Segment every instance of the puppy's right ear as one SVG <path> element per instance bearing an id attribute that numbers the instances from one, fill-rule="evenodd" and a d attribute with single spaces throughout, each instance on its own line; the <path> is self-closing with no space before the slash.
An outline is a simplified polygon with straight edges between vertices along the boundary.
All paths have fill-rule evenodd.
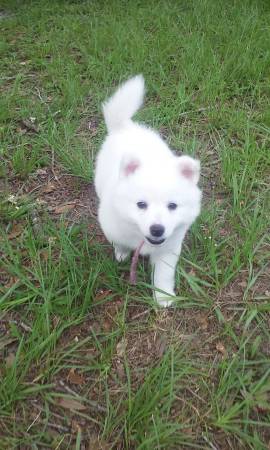
<path id="1" fill-rule="evenodd" d="M 191 182 L 195 184 L 197 184 L 199 180 L 200 172 L 200 162 L 197 160 L 189 156 L 185 155 L 182 156 L 178 157 L 177 158 L 178 170 L 182 177 Z"/>
<path id="2" fill-rule="evenodd" d="M 128 177 L 136 172 L 138 168 L 139 168 L 141 164 L 139 160 L 136 158 L 130 155 L 125 155 L 122 159 L 120 166 L 120 177 Z"/>

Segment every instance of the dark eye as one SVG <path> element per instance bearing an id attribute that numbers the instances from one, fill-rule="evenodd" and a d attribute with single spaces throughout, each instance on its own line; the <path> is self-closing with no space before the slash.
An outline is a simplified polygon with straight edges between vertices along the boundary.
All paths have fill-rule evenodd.
<path id="1" fill-rule="evenodd" d="M 138 201 L 140 202 L 137 202 L 137 205 L 139 209 L 147 209 L 148 206 L 146 202 L 142 201 Z"/>
<path id="2" fill-rule="evenodd" d="M 176 209 L 177 208 L 177 204 L 172 202 L 168 204 L 168 209 L 171 210 L 171 211 Z"/>

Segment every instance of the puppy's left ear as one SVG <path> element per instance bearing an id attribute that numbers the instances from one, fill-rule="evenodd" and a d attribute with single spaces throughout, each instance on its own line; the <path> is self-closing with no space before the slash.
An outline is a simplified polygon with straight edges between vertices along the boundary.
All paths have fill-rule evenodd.
<path id="1" fill-rule="evenodd" d="M 200 175 L 200 164 L 199 160 L 194 159 L 188 156 L 184 155 L 177 158 L 178 170 L 179 171 L 181 176 L 193 183 L 196 184 L 198 183 Z"/>
<path id="2" fill-rule="evenodd" d="M 139 168 L 141 164 L 139 160 L 135 157 L 131 155 L 127 154 L 122 158 L 120 165 L 120 177 L 124 177 L 124 178 L 128 177 L 136 172 Z"/>

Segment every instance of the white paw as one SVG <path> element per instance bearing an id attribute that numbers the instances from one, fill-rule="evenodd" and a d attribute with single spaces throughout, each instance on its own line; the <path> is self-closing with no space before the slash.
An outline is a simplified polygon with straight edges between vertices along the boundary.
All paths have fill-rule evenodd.
<path id="1" fill-rule="evenodd" d="M 129 255 L 129 251 L 126 251 L 121 248 L 117 247 L 115 247 L 115 257 L 118 262 L 122 262 L 126 260 L 127 259 Z"/>
<path id="2" fill-rule="evenodd" d="M 174 296 L 175 298 L 175 294 L 172 290 L 172 292 L 169 292 L 165 291 L 168 293 L 156 292 L 154 293 L 154 297 L 157 302 L 159 306 L 164 307 L 170 307 L 174 302 L 175 301 Z"/>

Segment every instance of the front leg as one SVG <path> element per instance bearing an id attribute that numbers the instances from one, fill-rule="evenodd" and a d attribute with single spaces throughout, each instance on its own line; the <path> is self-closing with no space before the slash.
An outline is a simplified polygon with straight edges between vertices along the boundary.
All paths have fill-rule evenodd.
<path id="1" fill-rule="evenodd" d="M 174 253 L 151 255 L 152 272 L 153 282 L 154 288 L 159 290 L 154 290 L 154 297 L 160 306 L 164 306 L 165 307 L 169 306 L 173 303 L 175 294 L 174 290 L 175 284 L 175 271 L 178 260 L 180 254 L 180 250 Z"/>
<path id="2" fill-rule="evenodd" d="M 119 262 L 121 262 L 125 261 L 128 257 L 130 253 L 130 250 L 125 247 L 120 245 L 114 244 L 114 248 L 116 260 Z"/>

